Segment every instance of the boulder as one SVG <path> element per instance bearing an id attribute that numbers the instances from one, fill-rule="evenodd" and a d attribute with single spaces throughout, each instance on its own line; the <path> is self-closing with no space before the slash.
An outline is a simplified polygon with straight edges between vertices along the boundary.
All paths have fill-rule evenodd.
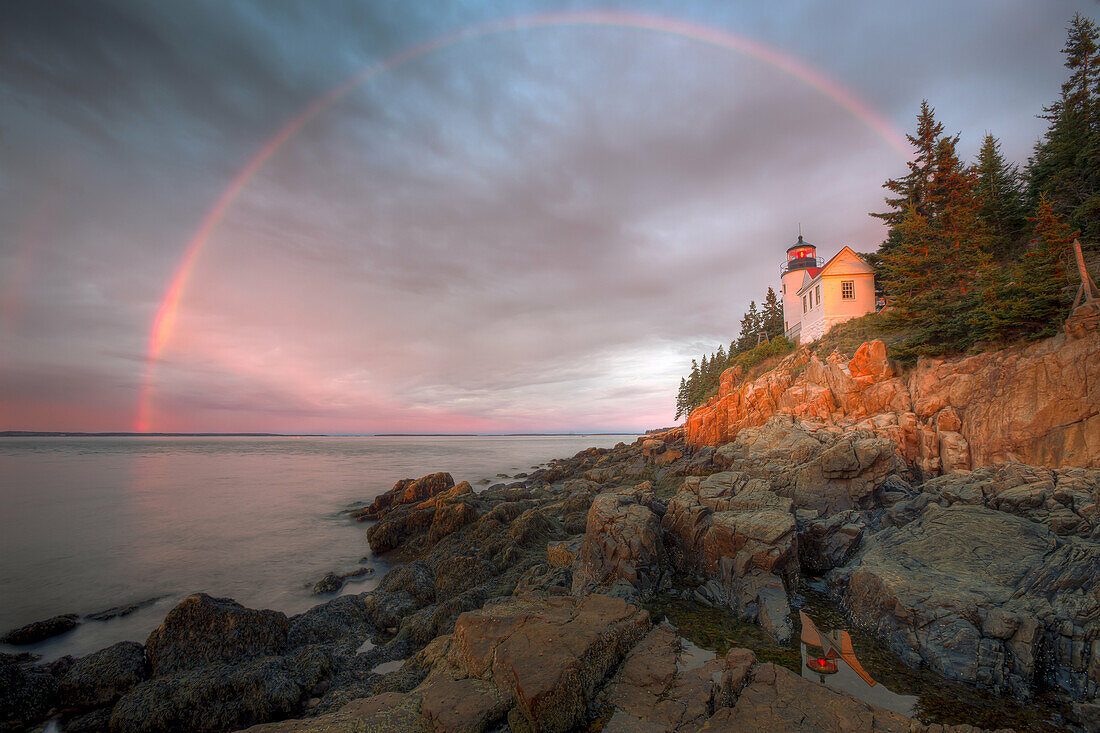
<path id="1" fill-rule="evenodd" d="M 456 622 L 448 662 L 465 676 L 491 682 L 515 704 L 508 716 L 512 729 L 528 729 L 553 733 L 570 730 L 581 722 L 597 686 L 651 626 L 648 613 L 617 599 L 593 593 L 582 600 L 554 595 L 544 600 L 521 598 L 462 614 Z"/>
<path id="2" fill-rule="evenodd" d="M 45 620 L 34 622 L 22 627 L 11 630 L 0 638 L 0 643 L 15 645 L 27 645 L 36 643 L 72 630 L 80 623 L 79 616 L 75 614 L 66 614 L 53 617 Z"/>
<path id="3" fill-rule="evenodd" d="M 378 511 L 369 515 L 379 520 L 368 529 L 367 536 L 372 552 L 382 554 L 415 540 L 419 541 L 414 549 L 424 549 L 437 543 L 447 536 L 477 519 L 477 512 L 472 503 L 475 496 L 471 485 L 465 481 L 455 485 L 449 474 L 434 474 L 402 487 L 400 482 L 391 493 L 400 494 Z"/>
<path id="4" fill-rule="evenodd" d="M 84 709 L 113 705 L 124 693 L 148 677 L 148 665 L 142 645 L 131 641 L 123 641 L 78 659 L 60 680 L 57 689 L 57 699 L 62 706 Z"/>
<path id="5" fill-rule="evenodd" d="M 302 699 L 321 680 L 332 673 L 332 659 L 314 647 L 306 647 L 287 657 L 268 657 L 241 664 L 219 664 L 197 669 L 190 669 L 144 681 L 122 696 L 111 713 L 110 726 L 112 733 L 141 733 L 166 730 L 213 731 L 234 730 L 254 724 L 288 716 L 296 712 Z"/>
<path id="6" fill-rule="evenodd" d="M 415 479 L 403 479 L 397 482 L 392 489 L 376 498 L 369 507 L 351 512 L 351 516 L 358 521 L 376 521 L 394 508 L 400 505 L 418 504 L 435 495 L 447 491 L 456 485 L 450 474 L 441 472 Z"/>
<path id="7" fill-rule="evenodd" d="M 421 695 L 421 712 L 427 728 L 435 733 L 480 733 L 504 717 L 512 705 L 510 699 L 493 684 L 474 678 L 451 679 L 442 676 L 432 680 L 418 691 Z"/>
<path id="8" fill-rule="evenodd" d="M 921 486 L 924 495 L 942 506 L 961 504 L 989 507 L 1044 524 L 1058 535 L 1099 538 L 1100 517 L 1096 509 L 1100 501 L 1100 469 L 1073 468 L 1051 469 L 1014 463 L 1008 463 L 993 467 L 983 467 L 973 471 L 935 477 Z"/>
<path id="9" fill-rule="evenodd" d="M 193 668 L 223 663 L 237 663 L 278 653 L 284 648 L 290 624 L 286 616 L 278 611 L 248 609 L 229 598 L 214 598 L 202 592 L 187 597 L 168 613 L 163 623 L 149 635 L 145 645 L 153 677 Z"/>
<path id="10" fill-rule="evenodd" d="M 573 591 L 575 595 L 583 595 L 601 587 L 607 587 L 619 580 L 625 581 L 644 595 L 651 595 L 661 578 L 661 564 L 665 556 L 661 533 L 661 519 L 647 504 L 653 506 L 656 500 L 652 492 L 624 491 L 600 494 L 593 501 L 588 513 L 586 534 L 577 554 L 577 563 L 573 573 Z"/>
<path id="11" fill-rule="evenodd" d="M 945 508 L 928 501 L 909 523 L 868 535 L 851 563 L 828 574 L 829 585 L 842 599 L 854 622 L 886 639 L 897 654 L 914 666 L 925 665 L 943 676 L 1027 698 L 1041 684 L 1060 689 L 1075 699 L 1091 699 L 1098 693 L 1100 666 L 1095 660 L 1100 632 L 1100 544 L 1072 537 L 1061 538 L 1041 524 L 982 506 L 958 503 Z"/>
<path id="12" fill-rule="evenodd" d="M 849 375 L 854 379 L 868 377 L 874 382 L 886 381 L 896 375 L 896 370 L 890 362 L 887 356 L 887 348 L 882 341 L 878 339 L 865 343 L 860 346 L 848 364 Z"/>
<path id="13" fill-rule="evenodd" d="M 484 583 L 498 571 L 490 564 L 479 558 L 467 555 L 461 555 L 448 558 L 446 562 L 440 564 L 435 573 L 435 599 L 443 601 Z"/>
<path id="14" fill-rule="evenodd" d="M 560 568 L 572 568 L 576 561 L 584 540 L 576 536 L 566 540 L 553 540 L 548 543 L 547 550 L 547 561 L 551 567 Z M 584 522 L 587 527 L 587 514 Z"/>
<path id="15" fill-rule="evenodd" d="M 673 564 L 681 573 L 696 574 L 716 581 L 713 593 L 742 618 L 765 622 L 779 639 L 786 640 L 790 634 L 786 590 L 794 585 L 798 569 L 797 528 L 790 501 L 766 489 L 762 481 L 748 478 L 737 472 L 722 472 L 701 482 L 688 480 L 671 501 L 662 522 L 666 546 Z"/>
<path id="16" fill-rule="evenodd" d="M 710 654 L 711 659 L 696 659 L 683 655 L 682 641 L 675 629 L 667 625 L 656 626 L 631 650 L 607 687 L 607 702 L 614 710 L 604 729 L 604 733 L 630 733 L 634 731 L 666 731 L 697 730 L 714 712 L 727 696 L 722 684 L 726 677 L 726 662 Z"/>
<path id="17" fill-rule="evenodd" d="M 745 477 L 762 479 L 775 494 L 792 499 L 795 508 L 814 509 L 827 515 L 850 509 L 868 508 L 874 504 L 874 492 L 890 476 L 904 469 L 904 463 L 898 458 L 893 442 L 866 432 L 853 432 L 839 435 L 822 431 L 810 434 L 788 417 L 775 416 L 764 426 L 742 430 L 734 441 L 718 448 L 715 461 Z"/>
<path id="18" fill-rule="evenodd" d="M 316 606 L 303 613 L 289 619 L 289 626 L 287 636 L 287 646 L 293 648 L 309 644 L 330 643 L 348 640 L 357 645 L 377 632 L 368 607 L 362 596 L 346 595 Z"/>
<path id="19" fill-rule="evenodd" d="M 831 733 L 846 731 L 882 731 L 890 733 L 910 733 L 924 727 L 914 728 L 915 721 L 893 712 L 861 701 L 825 686 L 804 679 L 786 668 L 770 663 L 757 665 L 753 670 L 751 682 L 739 693 L 735 706 L 720 709 L 700 730 L 705 731 L 819 731 Z"/>
<path id="20" fill-rule="evenodd" d="M 0 653 L 0 722 L 11 722 L 20 724 L 15 729 L 41 720 L 50 708 L 59 678 L 49 666 L 33 664 L 34 657 L 24 654 L 16 655 Z"/>

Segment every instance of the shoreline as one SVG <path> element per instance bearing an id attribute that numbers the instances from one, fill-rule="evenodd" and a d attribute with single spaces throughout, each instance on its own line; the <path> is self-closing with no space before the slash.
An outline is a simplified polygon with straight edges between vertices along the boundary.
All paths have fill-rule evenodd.
<path id="1" fill-rule="evenodd" d="M 590 614 L 588 624 L 607 624 L 611 607 L 634 610 L 638 630 L 623 638 L 623 655 L 611 660 L 590 691 L 581 690 L 584 707 L 567 712 L 571 721 L 617 707 L 604 698 L 647 641 L 668 633 L 657 616 L 674 608 L 680 635 L 708 656 L 729 647 L 702 664 L 731 670 L 731 656 L 753 655 L 748 668 L 796 687 L 799 696 L 820 694 L 778 671 L 802 666 L 791 654 L 797 649 L 797 626 L 788 620 L 798 607 L 856 630 L 842 572 L 855 562 L 850 527 L 857 511 L 867 540 L 892 529 L 883 518 L 929 493 L 896 464 L 882 476 L 881 466 L 858 467 L 843 487 L 820 485 L 817 505 L 835 503 L 855 485 L 869 484 L 869 508 L 832 506 L 824 513 L 845 518 L 839 526 L 821 511 L 794 513 L 789 500 L 773 492 L 778 459 L 794 470 L 791 445 L 811 437 L 781 420 L 764 428 L 772 458 L 706 448 L 691 453 L 676 433 L 644 436 L 612 448 L 590 448 L 479 491 L 442 473 L 403 481 L 368 505 L 348 507 L 349 521 L 363 520 L 373 557 L 393 563 L 373 590 L 329 597 L 298 616 L 246 609 L 230 600 L 191 595 L 176 606 L 143 646 L 148 668 L 110 707 L 111 730 L 142 730 L 156 697 L 157 679 L 200 684 L 187 669 L 208 670 L 216 638 L 195 639 L 195 630 L 268 614 L 276 640 L 264 648 L 234 648 L 217 652 L 228 675 L 243 674 L 264 659 L 298 659 L 292 639 L 311 640 L 328 660 L 323 684 L 299 679 L 300 659 L 285 672 L 299 692 L 293 705 L 264 713 L 265 719 L 301 718 L 303 726 L 332 724 L 355 701 L 389 695 L 386 705 L 429 704 L 436 671 L 469 663 L 452 646 L 465 627 L 487 612 L 507 619 L 514 608 L 537 626 L 546 613 Z M 1029 727 L 1047 725 L 1042 716 L 1067 722 L 1075 709 L 1071 701 L 1025 707 L 939 675 L 913 672 L 888 636 L 859 629 L 862 649 L 875 649 L 868 663 L 892 685 L 925 687 L 920 714 L 926 722 L 994 722 L 1020 719 Z M 753 518 L 764 528 L 790 522 L 785 535 L 744 536 L 759 559 L 772 557 L 769 574 L 736 576 L 701 563 L 694 544 L 682 545 L 680 523 L 691 505 L 712 517 Z M 182 710 L 188 725 L 203 730 L 210 720 L 237 715 L 234 725 L 264 722 L 241 712 L 228 698 L 192 719 Z M 717 705 L 710 714 L 733 715 L 740 707 L 732 690 L 729 707 Z M 773 478 L 769 488 L 750 476 L 754 463 Z M 160 665 L 165 642 L 182 667 Z M 788 611 L 776 613 L 771 599 L 777 588 Z M 821 578 L 823 593 L 795 578 Z M 56 710 L 70 724 L 77 708 Z M 845 705 L 867 705 L 844 692 Z M 57 668 L 58 685 L 73 673 Z M 751 638 L 750 651 L 731 644 Z M 838 556 L 835 547 L 845 537 L 849 543 Z M 463 679 L 479 680 L 474 665 Z M 481 643 L 498 643 L 476 631 Z M 450 644 L 445 655 L 431 649 Z M 591 617 L 596 598 L 602 611 Z M 79 716 L 106 714 L 100 709 Z"/>

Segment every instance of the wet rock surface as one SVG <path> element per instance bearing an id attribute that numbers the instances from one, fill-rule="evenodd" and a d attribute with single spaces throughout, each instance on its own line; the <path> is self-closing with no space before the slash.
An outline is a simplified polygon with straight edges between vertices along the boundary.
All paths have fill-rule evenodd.
<path id="1" fill-rule="evenodd" d="M 729 607 L 742 618 L 759 621 L 780 639 L 790 638 L 790 630 L 787 592 L 798 572 L 797 534 L 791 501 L 769 490 L 766 483 L 735 472 L 720 472 L 701 481 L 689 479 L 671 501 L 663 521 L 672 562 L 680 573 L 700 575 L 707 579 L 711 598 Z"/>
<path id="2" fill-rule="evenodd" d="M 80 617 L 76 614 L 66 614 L 31 623 L 17 629 L 10 630 L 0 638 L 0 643 L 19 646 L 33 644 L 70 631 L 80 624 Z"/>
<path id="3" fill-rule="evenodd" d="M 913 664 L 925 664 L 946 677 L 980 684 L 1020 697 L 1029 697 L 1040 684 L 1061 689 L 1078 699 L 1097 696 L 1097 669 L 1090 661 L 1100 627 L 1099 545 L 1070 538 L 1060 538 L 1044 525 L 982 506 L 959 504 L 944 508 L 930 502 L 910 523 L 873 534 L 849 566 L 832 572 L 828 580 L 841 596 L 856 623 L 877 631 Z"/>
<path id="4" fill-rule="evenodd" d="M 187 597 L 168 614 L 162 624 L 151 633 L 146 643 L 146 649 L 153 677 L 212 664 L 245 661 L 253 658 L 275 654 L 284 647 L 290 623 L 285 615 L 275 611 L 248 609 L 231 599 L 214 598 L 202 592 Z"/>
<path id="5" fill-rule="evenodd" d="M 86 708 L 103 707 L 114 703 L 125 693 L 148 677 L 149 672 L 144 647 L 136 642 L 121 642 L 78 659 L 59 680 L 56 693 L 59 702 L 63 707 Z"/>

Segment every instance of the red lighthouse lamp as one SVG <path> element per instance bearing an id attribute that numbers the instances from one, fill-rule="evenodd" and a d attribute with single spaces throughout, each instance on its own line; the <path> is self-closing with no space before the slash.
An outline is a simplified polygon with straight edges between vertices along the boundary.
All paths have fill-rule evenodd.
<path id="1" fill-rule="evenodd" d="M 834 674 L 838 672 L 838 666 L 836 660 L 826 657 L 810 657 L 806 663 L 808 668 L 812 671 L 819 674 L 826 675 Z"/>

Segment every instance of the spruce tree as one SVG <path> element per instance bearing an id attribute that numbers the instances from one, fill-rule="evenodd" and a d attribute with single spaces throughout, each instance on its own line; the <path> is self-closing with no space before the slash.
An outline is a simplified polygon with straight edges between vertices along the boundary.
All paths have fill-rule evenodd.
<path id="1" fill-rule="evenodd" d="M 692 367 L 687 380 L 687 397 L 685 402 L 687 413 L 697 404 L 697 396 L 699 392 L 700 382 L 700 377 L 699 364 L 694 358 L 692 361 Z"/>
<path id="2" fill-rule="evenodd" d="M 688 398 L 688 391 L 686 379 L 682 377 L 677 394 L 676 403 L 676 412 L 673 420 L 679 420 L 682 415 L 689 411 Z"/>
<path id="3" fill-rule="evenodd" d="M 757 335 L 761 327 L 761 316 L 754 301 L 750 301 L 750 307 L 741 320 L 741 331 L 738 343 L 739 351 L 743 352 L 756 347 Z"/>
<path id="4" fill-rule="evenodd" d="M 895 195 L 884 199 L 892 210 L 881 213 L 871 213 L 873 217 L 883 220 L 889 227 L 887 238 L 879 250 L 886 253 L 898 246 L 895 231 L 910 210 L 919 214 L 923 213 L 933 164 L 936 156 L 936 146 L 943 134 L 943 125 L 934 119 L 934 109 L 925 98 L 921 103 L 920 111 L 917 116 L 917 129 L 915 135 L 906 134 L 915 151 L 913 159 L 907 163 L 909 171 L 904 177 L 887 180 L 882 186 Z"/>
<path id="5" fill-rule="evenodd" d="M 1018 166 L 1008 163 L 1001 153 L 999 140 L 988 132 L 982 142 L 974 168 L 978 195 L 982 198 L 979 214 L 989 229 L 991 253 L 995 258 L 1003 258 L 1027 226 L 1027 213 L 1023 188 Z"/>
<path id="6" fill-rule="evenodd" d="M 941 135 L 935 145 L 935 153 L 923 186 L 921 206 L 909 205 L 895 229 L 894 248 L 881 252 L 886 285 L 895 298 L 891 322 L 910 333 L 903 350 L 910 355 L 935 354 L 964 349 L 974 342 L 973 313 L 980 301 L 981 288 L 988 265 L 988 231 L 980 215 L 981 200 L 976 189 L 977 179 L 973 171 L 963 166 L 957 155 L 958 136 Z"/>
<path id="7" fill-rule="evenodd" d="M 1041 195 L 1037 212 L 1031 220 L 1034 224 L 1032 239 L 1023 255 L 1004 276 L 998 279 L 985 295 L 981 310 L 974 322 L 980 326 L 982 338 L 1002 340 L 1024 337 L 1037 338 L 1054 334 L 1068 313 L 1071 298 L 1066 287 L 1068 283 L 1066 262 L 1073 239 L 1079 235 L 1055 213 L 1052 205 L 1045 195 Z"/>
<path id="8" fill-rule="evenodd" d="M 762 328 L 767 334 L 769 340 L 784 333 L 783 308 L 774 290 L 769 287 L 765 298 L 761 315 L 762 319 Z"/>
<path id="9" fill-rule="evenodd" d="M 1029 193 L 1032 203 L 1037 206 L 1041 195 L 1046 194 L 1054 213 L 1066 218 L 1069 225 L 1079 229 L 1088 242 L 1100 239 L 1100 54 L 1098 50 L 1100 32 L 1094 22 L 1077 13 L 1067 29 L 1067 41 L 1062 50 L 1070 76 L 1062 85 L 1059 99 L 1044 109 L 1042 117 L 1050 122 L 1048 129 L 1036 146 L 1034 155 L 1029 162 Z"/>

